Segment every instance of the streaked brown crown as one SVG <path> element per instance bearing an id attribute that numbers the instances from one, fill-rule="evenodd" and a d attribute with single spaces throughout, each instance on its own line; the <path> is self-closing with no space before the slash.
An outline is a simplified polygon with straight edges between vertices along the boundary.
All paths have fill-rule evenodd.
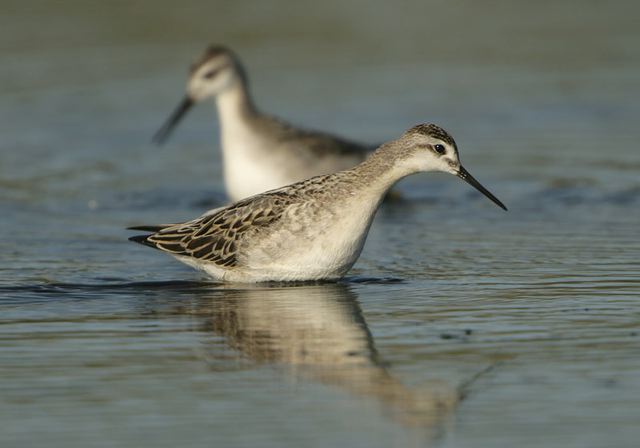
<path id="1" fill-rule="evenodd" d="M 226 55 L 233 56 L 233 52 L 229 49 L 221 45 L 214 45 L 209 46 L 201 56 L 191 65 L 190 69 L 190 73 L 193 74 L 196 70 L 209 61 L 214 58 L 222 55 Z"/>
<path id="2" fill-rule="evenodd" d="M 451 135 L 441 127 L 434 124 L 428 124 L 420 124 L 413 127 L 406 131 L 405 135 L 410 135 L 415 134 L 424 135 L 436 138 L 441 140 L 444 142 L 449 144 L 455 148 L 457 147 L 455 141 Z"/>

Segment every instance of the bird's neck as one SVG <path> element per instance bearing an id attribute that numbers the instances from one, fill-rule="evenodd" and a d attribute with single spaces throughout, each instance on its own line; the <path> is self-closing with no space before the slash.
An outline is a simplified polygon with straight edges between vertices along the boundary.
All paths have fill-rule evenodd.
<path id="1" fill-rule="evenodd" d="M 366 160 L 353 169 L 357 174 L 363 188 L 381 196 L 387 193 L 390 188 L 401 179 L 419 171 L 415 167 L 408 163 L 399 156 L 399 151 L 391 144 L 385 144 L 372 153 Z"/>
<path id="2" fill-rule="evenodd" d="M 216 97 L 216 103 L 219 116 L 221 130 L 223 134 L 234 131 L 237 127 L 248 127 L 253 120 L 258 116 L 258 112 L 253 102 L 246 80 L 241 78 L 234 81 L 234 83 Z"/>

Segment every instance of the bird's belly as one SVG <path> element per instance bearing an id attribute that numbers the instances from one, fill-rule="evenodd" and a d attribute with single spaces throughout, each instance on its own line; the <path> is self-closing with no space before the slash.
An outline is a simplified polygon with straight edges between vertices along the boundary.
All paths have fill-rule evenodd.
<path id="1" fill-rule="evenodd" d="M 363 247 L 369 227 L 371 217 L 356 213 L 340 215 L 325 210 L 308 221 L 301 219 L 286 219 L 287 224 L 275 229 L 262 239 L 253 242 L 253 246 L 249 249 L 245 260 L 247 271 L 260 280 L 305 280 L 336 279 L 342 277 L 355 263 Z"/>

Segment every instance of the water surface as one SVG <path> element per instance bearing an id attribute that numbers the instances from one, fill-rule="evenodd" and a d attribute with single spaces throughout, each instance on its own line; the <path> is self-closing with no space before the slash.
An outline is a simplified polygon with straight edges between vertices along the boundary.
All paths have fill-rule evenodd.
<path id="1" fill-rule="evenodd" d="M 305 5 L 277 0 L 248 5 L 223 2 L 137 2 L 125 4 L 65 1 L 53 5 L 4 2 L 0 25 L 3 70 L 0 74 L 0 298 L 0 445 L 5 446 L 249 446 L 636 447 L 640 417 L 640 167 L 638 117 L 640 113 L 640 38 L 634 1 L 606 5 L 569 1 L 547 5 L 409 2 L 403 11 L 386 2 L 327 2 Z M 250 287 L 218 285 L 164 255 L 127 242 L 127 225 L 185 220 L 225 201 L 212 107 L 200 106 L 162 149 L 150 146 L 149 139 L 181 96 L 187 65 L 209 41 L 231 44 L 246 61 L 259 105 L 290 120 L 372 143 L 391 139 L 416 122 L 437 121 L 456 136 L 465 167 L 510 207 L 507 214 L 458 180 L 446 175 L 418 175 L 399 184 L 406 201 L 385 205 L 376 218 L 363 254 L 348 278 L 337 284 Z"/>

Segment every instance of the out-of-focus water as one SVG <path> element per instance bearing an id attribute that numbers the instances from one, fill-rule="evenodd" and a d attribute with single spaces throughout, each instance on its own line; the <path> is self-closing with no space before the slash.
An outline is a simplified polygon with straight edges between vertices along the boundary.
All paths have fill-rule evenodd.
<path id="1" fill-rule="evenodd" d="M 389 2 L 81 2 L 2 2 L 0 21 L 0 261 L 0 445 L 67 447 L 110 446 L 250 446 L 635 447 L 640 436 L 640 129 L 640 37 L 637 2 L 468 2 L 445 2 Z M 259 106 L 294 122 L 370 142 L 394 138 L 411 125 L 426 121 L 439 123 L 456 135 L 465 166 L 511 209 L 506 214 L 457 179 L 443 175 L 419 175 L 398 185 L 407 201 L 385 205 L 376 218 L 363 255 L 348 278 L 339 284 L 260 287 L 220 287 L 167 256 L 127 241 L 127 225 L 185 220 L 224 202 L 213 108 L 201 107 L 187 119 L 166 147 L 154 148 L 148 140 L 181 96 L 187 64 L 211 41 L 233 46 L 246 62 Z"/>

